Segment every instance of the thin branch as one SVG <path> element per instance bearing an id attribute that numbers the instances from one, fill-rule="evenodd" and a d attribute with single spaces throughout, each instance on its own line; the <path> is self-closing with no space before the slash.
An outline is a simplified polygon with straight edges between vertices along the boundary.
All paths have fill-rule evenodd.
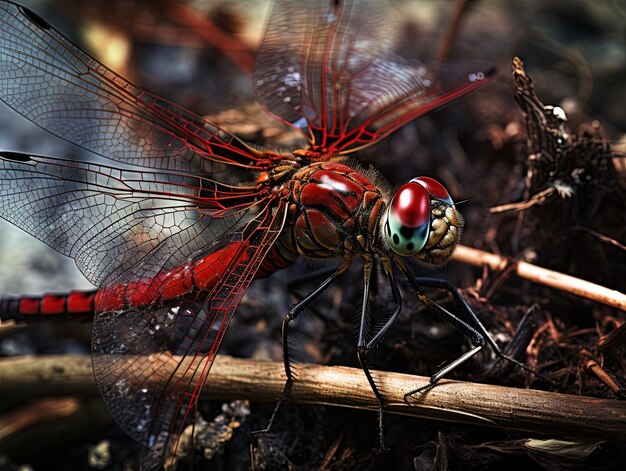
<path id="1" fill-rule="evenodd" d="M 251 74 L 254 63 L 254 58 L 252 52 L 236 36 L 226 32 L 221 29 L 208 18 L 192 8 L 182 3 L 169 3 L 165 2 L 164 5 L 167 8 L 170 15 L 170 19 L 192 30 L 201 38 L 209 44 L 219 50 L 235 63 L 244 73 Z"/>
<path id="2" fill-rule="evenodd" d="M 515 263 L 515 273 L 520 277 L 527 280 L 599 302 L 626 311 L 626 294 L 565 274 L 547 269 L 522 261 L 509 259 L 505 257 L 465 246 L 459 245 L 453 254 L 452 259 L 459 262 L 477 266 L 487 265 L 494 270 L 501 270 L 511 262 Z"/>
<path id="3" fill-rule="evenodd" d="M 456 0 L 453 9 L 451 16 L 450 23 L 446 31 L 445 36 L 440 43 L 434 58 L 437 61 L 442 61 L 448 58 L 453 45 L 458 35 L 462 19 L 469 6 L 469 0 Z"/>
<path id="4" fill-rule="evenodd" d="M 549 196 L 550 197 L 557 189 L 552 186 L 532 196 L 527 201 L 505 204 L 489 208 L 489 212 L 492 214 L 497 214 L 510 211 L 521 211 L 526 210 L 537 204 L 543 204 Z"/>
<path id="5" fill-rule="evenodd" d="M 544 434 L 556 437 L 575 437 L 610 440 L 626 440 L 626 402 L 539 391 L 447 380 L 442 380 L 436 387 L 411 399 L 411 406 L 404 402 L 404 393 L 427 382 L 428 378 L 403 374 L 374 371 L 374 375 L 386 401 L 385 410 L 391 413 L 456 422 L 484 425 Z M 62 356 L 13 358 L 0 361 L 0 398 L 8 396 L 97 394 L 91 371 L 91 363 L 87 356 Z M 362 371 L 356 368 L 297 365 L 298 380 L 294 384 L 289 400 L 293 404 L 319 404 L 377 411 L 377 402 Z M 211 373 L 208 385 L 203 392 L 203 397 L 222 400 L 247 399 L 271 403 L 276 401 L 282 390 L 285 379 L 282 362 L 262 362 L 218 356 Z M 147 385 L 157 379 L 153 376 L 145 380 Z"/>

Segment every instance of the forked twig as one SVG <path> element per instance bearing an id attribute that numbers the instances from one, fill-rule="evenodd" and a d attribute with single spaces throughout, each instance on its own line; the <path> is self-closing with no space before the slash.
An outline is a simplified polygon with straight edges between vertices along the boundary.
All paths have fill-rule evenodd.
<path id="1" fill-rule="evenodd" d="M 514 203 L 504 204 L 489 208 L 489 212 L 492 214 L 497 214 L 510 211 L 521 211 L 529 209 L 529 208 L 538 204 L 543 204 L 549 196 L 556 192 L 555 187 L 550 187 L 536 194 L 531 197 L 526 201 Z"/>

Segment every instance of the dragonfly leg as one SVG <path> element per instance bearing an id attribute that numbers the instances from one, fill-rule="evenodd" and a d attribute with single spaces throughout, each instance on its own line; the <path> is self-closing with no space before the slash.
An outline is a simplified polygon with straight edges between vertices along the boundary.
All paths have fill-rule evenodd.
<path id="1" fill-rule="evenodd" d="M 332 275 L 338 268 L 334 266 L 332 267 L 324 268 L 313 272 L 297 278 L 290 282 L 287 286 L 287 290 L 296 297 L 300 297 L 298 290 L 301 286 L 306 285 L 320 279 L 324 279 Z"/>
<path id="2" fill-rule="evenodd" d="M 504 354 L 499 346 L 482 323 L 474 311 L 469 305 L 465 299 L 454 286 L 450 284 L 447 280 L 434 278 L 419 277 L 414 279 L 422 286 L 441 289 L 448 291 L 454 298 L 461 307 L 463 311 L 472 324 L 484 338 L 498 357 L 511 363 L 525 370 L 550 383 L 553 382 L 528 366 L 512 357 Z"/>
<path id="3" fill-rule="evenodd" d="M 289 347 L 289 324 L 297 318 L 316 297 L 320 294 L 342 274 L 349 268 L 351 261 L 346 259 L 338 268 L 310 293 L 288 311 L 283 320 L 282 327 L 282 337 L 284 364 L 285 371 L 287 379 L 269 422 L 266 428 L 255 432 L 255 434 L 265 433 L 269 432 L 276 418 L 282 404 L 285 400 L 292 386 L 294 379 L 291 363 Z"/>
<path id="4" fill-rule="evenodd" d="M 408 398 L 413 395 L 427 390 L 433 387 L 439 380 L 478 353 L 485 345 L 485 340 L 489 335 L 478 319 L 474 314 L 473 318 L 480 324 L 482 333 L 478 331 L 466 322 L 435 302 L 426 295 L 421 283 L 422 279 L 419 279 L 413 276 L 406 266 L 398 264 L 398 266 L 407 278 L 417 293 L 418 298 L 433 312 L 464 334 L 472 342 L 472 349 L 468 351 L 450 363 L 435 371 L 426 385 L 413 389 L 404 395 L 404 399 L 408 404 Z M 469 306 L 460 295 L 463 305 L 472 310 Z M 484 336 L 482 332 L 487 333 Z"/>
<path id="5" fill-rule="evenodd" d="M 293 280 L 287 286 L 287 291 L 297 299 L 303 299 L 302 287 L 325 279 L 334 273 L 338 267 L 334 266 L 312 272 Z M 311 312 L 323 321 L 328 323 L 328 316 L 324 315 L 317 309 L 312 308 Z"/>
<path id="6" fill-rule="evenodd" d="M 400 270 L 405 274 L 421 301 L 433 312 L 463 333 L 472 342 L 472 348 L 468 351 L 450 363 L 435 371 L 426 385 L 413 389 L 404 395 L 404 399 L 408 404 L 408 397 L 432 388 L 439 380 L 476 354 L 488 343 L 502 355 L 499 348 L 471 308 L 459 293 L 447 281 L 428 278 L 415 278 L 406 266 L 399 265 Z M 423 286 L 430 286 L 445 289 L 449 288 L 461 304 L 471 320 L 476 326 L 478 330 L 468 323 L 430 299 L 424 291 Z"/>
<path id="7" fill-rule="evenodd" d="M 397 318 L 401 310 L 402 304 L 402 300 L 399 288 L 394 276 L 391 264 L 383 260 L 383 265 L 391 288 L 394 307 L 394 311 L 384 324 L 379 330 L 370 340 L 366 340 L 366 329 L 369 314 L 367 308 L 369 297 L 369 289 L 372 267 L 372 260 L 366 260 L 364 271 L 364 290 L 357 348 L 357 354 L 359 362 L 370 385 L 379 403 L 379 427 L 380 449 L 385 451 L 383 421 L 383 412 L 384 400 L 372 376 L 366 361 L 366 358 L 371 349 L 375 347 Z"/>

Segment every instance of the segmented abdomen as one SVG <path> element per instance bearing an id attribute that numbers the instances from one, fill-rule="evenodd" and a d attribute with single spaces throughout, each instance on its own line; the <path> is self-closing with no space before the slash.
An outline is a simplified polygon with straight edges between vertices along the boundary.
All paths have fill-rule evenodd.
<path id="1" fill-rule="evenodd" d="M 210 290 L 219 280 L 237 256 L 245 256 L 246 251 L 240 251 L 244 242 L 234 242 L 192 263 L 174 268 L 149 279 L 111 286 L 104 289 L 84 292 L 74 291 L 67 294 L 51 294 L 40 296 L 26 296 L 0 299 L 0 319 L 20 321 L 57 320 L 67 318 L 90 319 L 96 311 L 107 311 L 141 307 L 157 303 L 163 304 L 170 303 L 174 304 L 180 297 L 198 290 Z"/>
<path id="2" fill-rule="evenodd" d="M 5 320 L 15 320 L 16 322 L 38 320 L 82 319 L 86 320 L 93 317 L 95 301 L 97 290 L 89 291 L 73 291 L 68 294 L 49 294 L 38 296 L 6 297 L 0 300 L 0 319 Z"/>

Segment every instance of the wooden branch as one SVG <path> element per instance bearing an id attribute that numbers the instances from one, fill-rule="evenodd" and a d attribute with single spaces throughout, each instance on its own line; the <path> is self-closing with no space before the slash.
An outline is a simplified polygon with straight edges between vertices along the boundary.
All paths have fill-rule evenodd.
<path id="1" fill-rule="evenodd" d="M 522 261 L 509 259 L 505 257 L 465 246 L 459 245 L 453 254 L 452 259 L 459 262 L 477 266 L 487 265 L 494 270 L 499 270 L 503 268 L 509 263 L 515 263 L 515 273 L 521 278 L 589 299 L 626 311 L 626 294 L 568 275 L 547 269 Z"/>
<path id="2" fill-rule="evenodd" d="M 387 412 L 447 421 L 485 425 L 562 437 L 577 437 L 608 440 L 626 440 L 626 402 L 457 381 L 443 380 L 434 388 L 413 398 L 409 407 L 403 400 L 404 393 L 427 382 L 428 378 L 403 374 L 374 371 L 374 375 L 385 397 Z M 0 363 L 0 399 L 9 395 L 72 395 L 96 392 L 89 358 L 85 356 L 52 356 L 2 359 Z M 297 404 L 320 404 L 377 411 L 377 402 L 362 371 L 354 368 L 307 365 L 297 365 L 297 378 L 288 401 Z M 250 399 L 254 401 L 275 402 L 281 393 L 285 379 L 282 362 L 261 362 L 218 356 L 212 369 L 209 382 L 203 393 L 204 397 L 223 400 Z"/>

